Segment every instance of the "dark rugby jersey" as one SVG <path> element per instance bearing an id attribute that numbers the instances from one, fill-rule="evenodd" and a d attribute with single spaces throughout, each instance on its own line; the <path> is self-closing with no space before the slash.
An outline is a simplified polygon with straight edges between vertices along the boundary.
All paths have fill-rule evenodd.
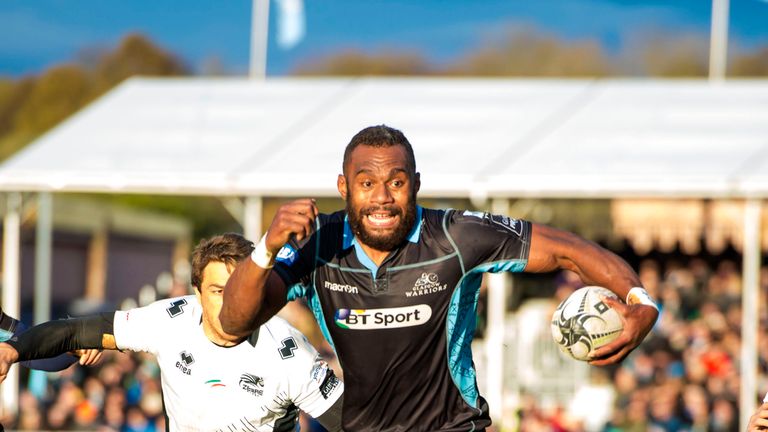
<path id="1" fill-rule="evenodd" d="M 336 351 L 344 373 L 345 389 L 342 426 L 348 431 L 479 431 L 490 425 L 487 405 L 478 391 L 470 347 L 476 324 L 476 307 L 483 272 L 522 271 L 527 263 L 532 226 L 527 222 L 481 212 L 418 208 L 416 223 L 406 242 L 388 255 L 378 268 L 358 245 L 343 212 L 317 216 L 315 234 L 300 244 L 289 243 L 278 254 L 275 270 L 289 286 L 288 300 L 305 296 L 324 334 Z"/>

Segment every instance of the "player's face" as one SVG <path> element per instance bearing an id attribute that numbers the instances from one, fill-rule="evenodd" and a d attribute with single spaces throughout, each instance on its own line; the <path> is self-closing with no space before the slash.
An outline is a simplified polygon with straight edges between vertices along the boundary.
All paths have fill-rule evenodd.
<path id="1" fill-rule="evenodd" d="M 367 246 L 380 251 L 391 251 L 400 245 L 407 237 L 415 222 L 416 214 L 416 196 L 419 186 L 419 175 L 409 166 L 405 147 L 397 145 L 380 148 L 362 145 L 353 151 L 345 168 L 345 175 L 339 177 L 339 190 L 345 202 L 349 223 L 358 240 Z"/>
<path id="2" fill-rule="evenodd" d="M 229 266 L 225 262 L 211 261 L 203 270 L 201 285 L 195 292 L 202 307 L 203 315 L 202 317 L 204 330 L 207 336 L 215 343 L 222 345 L 228 344 L 226 340 L 221 336 L 226 334 L 223 330 L 218 316 L 223 304 L 223 294 L 224 288 L 234 268 Z"/>

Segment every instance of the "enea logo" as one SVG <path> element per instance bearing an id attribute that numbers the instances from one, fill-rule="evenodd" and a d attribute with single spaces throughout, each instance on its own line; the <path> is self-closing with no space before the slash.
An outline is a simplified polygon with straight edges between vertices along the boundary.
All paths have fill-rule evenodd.
<path id="1" fill-rule="evenodd" d="M 283 263 L 289 266 L 295 262 L 297 255 L 296 251 L 290 244 L 286 244 L 281 248 L 276 256 L 275 260 Z"/>
<path id="2" fill-rule="evenodd" d="M 425 324 L 430 318 L 432 312 L 430 306 L 423 304 L 397 308 L 369 309 L 338 309 L 335 314 L 335 322 L 337 326 L 344 329 L 357 330 L 367 330 L 396 328 L 417 326 Z"/>

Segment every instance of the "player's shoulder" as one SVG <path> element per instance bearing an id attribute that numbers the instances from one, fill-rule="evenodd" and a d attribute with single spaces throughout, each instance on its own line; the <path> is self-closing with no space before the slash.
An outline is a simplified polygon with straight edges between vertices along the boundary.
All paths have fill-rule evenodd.
<path id="1" fill-rule="evenodd" d="M 291 325 L 285 320 L 277 316 L 274 316 L 261 326 L 258 337 L 260 341 L 265 338 L 264 342 L 268 343 L 277 348 L 280 358 L 284 360 L 293 359 L 313 359 L 316 355 L 316 351 L 301 332 Z"/>
<path id="2" fill-rule="evenodd" d="M 321 227 L 325 226 L 330 227 L 339 224 L 343 224 L 346 218 L 346 214 L 344 210 L 340 210 L 335 212 L 327 214 L 325 213 L 320 213 L 318 216 L 318 222 Z"/>
<path id="3" fill-rule="evenodd" d="M 158 300 L 142 308 L 138 308 L 135 310 L 143 310 L 147 316 L 150 316 L 159 321 L 166 321 L 170 323 L 180 323 L 184 321 L 193 321 L 200 318 L 200 305 L 195 295 L 182 296 Z"/>
<path id="4" fill-rule="evenodd" d="M 266 331 L 265 337 L 268 337 L 273 340 L 278 341 L 286 337 L 295 336 L 299 336 L 304 337 L 304 335 L 284 319 L 278 316 L 272 316 L 267 322 L 262 325 L 262 331 Z M 261 333 L 259 337 L 262 337 Z"/>
<path id="5" fill-rule="evenodd" d="M 328 244 L 336 244 L 340 239 L 344 232 L 344 227 L 346 220 L 346 215 L 345 211 L 341 210 L 336 212 L 328 214 L 319 213 L 317 220 L 317 226 L 321 242 Z"/>
<path id="6" fill-rule="evenodd" d="M 452 228 L 461 230 L 488 229 L 505 233 L 514 233 L 521 236 L 528 222 L 527 221 L 506 216 L 482 211 L 468 210 L 455 210 L 451 209 L 446 214 L 446 225 Z"/>

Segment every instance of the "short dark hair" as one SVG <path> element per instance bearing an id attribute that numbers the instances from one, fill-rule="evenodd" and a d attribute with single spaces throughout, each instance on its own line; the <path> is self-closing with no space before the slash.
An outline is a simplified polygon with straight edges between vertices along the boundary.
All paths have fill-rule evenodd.
<path id="1" fill-rule="evenodd" d="M 360 131 L 354 136 L 346 147 L 344 154 L 343 165 L 343 170 L 346 168 L 350 157 L 355 148 L 361 145 L 376 147 L 389 147 L 397 145 L 402 145 L 405 149 L 407 158 L 407 162 L 413 173 L 416 172 L 416 166 L 414 153 L 410 143 L 403 133 L 399 130 L 382 124 L 383 125 L 371 126 L 367 127 Z"/>
<path id="2" fill-rule="evenodd" d="M 202 239 L 195 248 L 192 254 L 192 266 L 191 281 L 192 285 L 200 289 L 202 281 L 204 269 L 211 262 L 222 262 L 228 265 L 235 265 L 240 261 L 248 257 L 254 249 L 254 244 L 241 235 L 236 233 L 227 233 L 206 239 Z"/>

